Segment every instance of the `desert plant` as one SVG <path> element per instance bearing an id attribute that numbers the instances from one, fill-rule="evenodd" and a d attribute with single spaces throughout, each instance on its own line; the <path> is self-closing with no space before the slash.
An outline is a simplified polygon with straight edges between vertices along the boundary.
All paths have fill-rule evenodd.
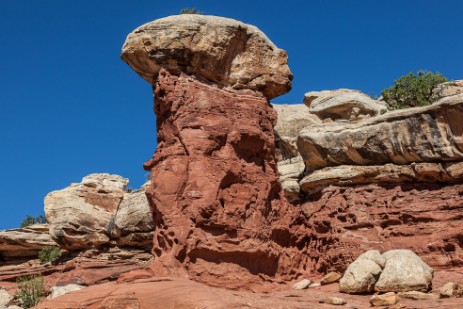
<path id="1" fill-rule="evenodd" d="M 204 13 L 200 11 L 199 11 L 195 8 L 185 8 L 180 11 L 180 14 L 195 14 L 204 15 Z"/>
<path id="2" fill-rule="evenodd" d="M 55 247 L 45 247 L 43 248 L 42 248 L 38 255 L 38 257 L 41 263 L 44 264 L 55 260 L 61 256 L 61 253 L 59 248 Z"/>
<path id="3" fill-rule="evenodd" d="M 44 280 L 43 276 L 39 275 L 31 275 L 33 276 L 18 277 L 16 281 L 18 285 L 18 290 L 16 293 L 16 297 L 18 300 L 21 307 L 25 308 L 29 308 L 38 305 L 44 295 Z"/>
<path id="4" fill-rule="evenodd" d="M 20 226 L 21 228 L 29 226 L 34 224 L 38 224 L 47 223 L 46 217 L 44 215 L 40 215 L 36 217 L 33 217 L 29 215 L 27 215 L 25 219 L 21 222 Z"/>
<path id="5" fill-rule="evenodd" d="M 401 109 L 411 107 L 422 106 L 429 105 L 440 98 L 432 92 L 436 86 L 444 82 L 448 81 L 448 79 L 439 73 L 426 72 L 421 70 L 415 74 L 411 72 L 394 81 L 394 85 L 382 91 L 382 95 L 390 110 L 397 109 Z"/>

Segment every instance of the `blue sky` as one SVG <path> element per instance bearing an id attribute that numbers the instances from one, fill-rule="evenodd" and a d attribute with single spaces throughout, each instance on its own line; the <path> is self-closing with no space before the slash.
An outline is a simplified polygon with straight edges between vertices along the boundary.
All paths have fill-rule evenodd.
<path id="1" fill-rule="evenodd" d="M 421 69 L 441 72 L 451 79 L 463 79 L 463 47 L 461 19 L 463 15 L 463 1 L 390 0 L 258 1 L 224 1 L 90 0 L 69 1 L 61 0 L 1 0 L 0 5 L 0 105 L 0 163 L 2 167 L 0 181 L 0 229 L 17 227 L 27 214 L 36 216 L 43 213 L 43 198 L 48 192 L 63 188 L 90 173 L 107 172 L 129 177 L 133 188 L 139 187 L 145 179 L 142 163 L 150 158 L 156 147 L 156 136 L 151 87 L 119 59 L 120 50 L 127 34 L 141 24 L 163 17 L 176 14 L 183 8 L 197 8 L 209 15 L 226 16 L 259 26 L 277 46 L 287 51 L 291 70 L 295 76 L 291 93 L 272 100 L 278 103 L 301 103 L 304 93 L 313 90 L 344 88 L 359 89 L 368 94 L 378 94 L 401 75 Z"/>

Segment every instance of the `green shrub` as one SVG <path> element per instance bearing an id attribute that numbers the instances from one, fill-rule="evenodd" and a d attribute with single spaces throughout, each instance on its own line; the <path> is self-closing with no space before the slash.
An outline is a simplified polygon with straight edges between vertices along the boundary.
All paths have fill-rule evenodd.
<path id="1" fill-rule="evenodd" d="M 41 299 L 44 295 L 44 280 L 43 276 L 39 275 L 33 275 L 31 276 L 19 277 L 16 281 L 18 285 L 18 290 L 16 293 L 16 297 L 19 301 L 21 307 L 25 308 L 29 308 L 38 305 Z"/>
<path id="2" fill-rule="evenodd" d="M 55 247 L 45 247 L 39 252 L 38 257 L 39 259 L 42 264 L 49 263 L 47 262 L 53 261 L 60 257 L 61 255 L 60 249 Z"/>
<path id="3" fill-rule="evenodd" d="M 20 226 L 21 228 L 29 226 L 35 224 L 40 224 L 47 223 L 46 217 L 44 215 L 40 215 L 36 217 L 33 217 L 29 215 L 27 215 L 27 217 L 21 222 Z"/>
<path id="4" fill-rule="evenodd" d="M 401 109 L 411 107 L 422 106 L 429 105 L 440 98 L 433 93 L 433 91 L 438 84 L 448 81 L 448 79 L 439 73 L 426 72 L 420 69 L 416 75 L 411 72 L 395 81 L 394 80 L 394 85 L 382 91 L 382 95 L 390 110 L 397 109 Z"/>
<path id="5" fill-rule="evenodd" d="M 200 11 L 199 11 L 195 8 L 185 8 L 180 11 L 180 14 L 195 14 L 204 15 L 204 13 Z"/>

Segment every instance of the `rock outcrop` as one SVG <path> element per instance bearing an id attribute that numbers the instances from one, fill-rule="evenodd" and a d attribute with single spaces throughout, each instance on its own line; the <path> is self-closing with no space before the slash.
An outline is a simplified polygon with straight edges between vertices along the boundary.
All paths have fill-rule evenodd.
<path id="1" fill-rule="evenodd" d="M 311 127 L 300 131 L 298 135 L 298 149 L 305 161 L 307 169 L 314 170 L 330 166 L 347 165 L 376 165 L 390 163 L 401 165 L 421 162 L 452 161 L 463 160 L 463 124 L 460 120 L 463 116 L 463 95 L 447 97 L 430 106 L 413 108 L 389 112 L 384 115 L 353 123 L 326 125 L 315 130 Z"/>
<path id="2" fill-rule="evenodd" d="M 308 197 L 306 202 L 301 206 L 314 232 L 310 237 L 309 245 L 313 251 L 318 252 L 315 268 L 324 271 L 332 269 L 343 271 L 354 258 L 367 250 L 374 249 L 384 252 L 391 249 L 404 248 L 412 250 L 433 268 L 463 267 L 463 250 L 460 240 L 463 236 L 461 228 L 461 213 L 463 205 L 463 184 L 450 185 L 435 183 L 409 183 L 386 183 L 348 186 L 329 186 Z"/>
<path id="3" fill-rule="evenodd" d="M 275 104 L 272 106 L 277 113 L 278 118 L 277 123 L 274 129 L 275 139 L 276 156 L 278 161 L 278 170 L 281 183 L 287 199 L 292 202 L 299 201 L 300 195 L 300 187 L 299 182 L 304 175 L 305 165 L 301 156 L 297 148 L 297 140 L 298 132 L 304 128 L 311 126 L 318 126 L 322 125 L 321 120 L 315 115 L 310 113 L 308 108 L 303 104 L 295 104 L 291 105 Z"/>
<path id="4" fill-rule="evenodd" d="M 329 90 L 308 92 L 304 96 L 304 103 L 309 107 L 309 111 L 317 116 L 321 119 L 342 120 L 355 120 L 378 115 L 383 110 L 387 110 L 386 105 L 381 102 L 374 100 L 368 96 L 359 91 L 347 89 L 340 89 L 336 90 Z"/>
<path id="5" fill-rule="evenodd" d="M 319 170 L 316 170 L 309 174 L 299 181 L 300 189 L 307 193 L 312 194 L 327 186 L 350 186 L 362 184 L 381 183 L 402 183 L 406 182 L 411 183 L 419 182 L 428 183 L 455 183 L 463 181 L 463 162 L 450 162 L 446 163 L 413 163 L 409 165 L 398 165 L 392 164 L 363 166 L 349 165 L 344 165 L 324 168 Z"/>
<path id="6" fill-rule="evenodd" d="M 189 14 L 185 14 L 159 19 L 141 26 L 128 35 L 122 50 L 122 59 L 126 62 L 142 77 L 151 84 L 155 84 L 162 68 L 177 75 L 181 72 L 199 77 L 215 84 L 237 90 L 246 89 L 259 92 L 270 99 L 285 93 L 291 89 L 292 74 L 287 65 L 287 55 L 285 51 L 278 48 L 256 27 L 228 18 Z"/>
<path id="7" fill-rule="evenodd" d="M 267 100 L 289 90 L 291 75 L 286 63 L 286 53 L 278 49 L 255 27 L 219 17 L 182 15 L 165 18 L 142 26 L 127 36 L 121 57 L 144 78 L 153 84 L 158 134 L 158 146 L 152 159 L 145 164 L 145 169 L 151 171 L 151 185 L 147 191 L 156 226 L 153 253 L 156 257 L 152 267 L 154 274 L 185 276 L 213 285 L 239 289 L 260 289 L 264 281 L 290 280 L 299 276 L 307 259 L 291 243 L 297 238 L 290 230 L 292 221 L 302 214 L 285 199 L 278 176 L 273 129 L 276 123 L 276 114 Z M 184 51 L 188 51 L 188 58 L 184 57 Z M 206 65 L 200 65 L 203 58 Z"/>
<path id="8" fill-rule="evenodd" d="M 126 190 L 129 180 L 118 175 L 100 174 L 91 174 L 83 178 L 81 183 L 72 184 L 65 189 L 49 193 L 44 200 L 46 217 L 50 225 L 49 233 L 53 239 L 61 248 L 68 250 L 82 250 L 107 245 L 113 245 L 143 247 L 150 248 L 154 227 L 144 189 L 128 193 Z"/>
<path id="9" fill-rule="evenodd" d="M 463 80 L 455 80 L 453 81 L 452 81 L 440 84 L 437 87 L 433 89 L 433 95 L 440 98 L 445 97 L 461 94 L 463 94 Z"/>
<path id="10" fill-rule="evenodd" d="M 49 224 L 36 224 L 22 228 L 0 231 L 0 260 L 12 260 L 24 258 L 37 257 L 40 250 L 46 247 L 56 247 L 57 245 L 52 239 L 49 234 Z"/>

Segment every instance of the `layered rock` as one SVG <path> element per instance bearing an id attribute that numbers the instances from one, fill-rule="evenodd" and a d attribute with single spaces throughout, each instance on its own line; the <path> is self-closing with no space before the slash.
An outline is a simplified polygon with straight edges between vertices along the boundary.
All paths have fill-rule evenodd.
<path id="1" fill-rule="evenodd" d="M 298 276 L 307 261 L 296 248 L 289 248 L 296 235 L 292 234 L 290 222 L 300 215 L 300 211 L 287 203 L 278 178 L 273 129 L 276 122 L 276 114 L 267 100 L 289 90 L 291 75 L 286 63 L 286 54 L 277 48 L 256 28 L 229 19 L 207 16 L 175 16 L 149 23 L 137 29 L 128 36 L 123 48 L 122 58 L 144 78 L 153 84 L 158 134 L 158 147 L 152 159 L 145 164 L 145 169 L 150 170 L 152 183 L 147 192 L 156 226 L 153 252 L 156 257 L 152 267 L 155 274 L 189 276 L 195 280 L 236 289 L 245 288 L 260 289 L 264 281 L 289 280 Z M 179 59 L 176 47 L 188 52 L 188 57 Z M 203 59 L 207 65 L 199 65 L 198 59 Z M 147 48 L 139 42 L 150 42 Z"/>
<path id="2" fill-rule="evenodd" d="M 452 81 L 440 84 L 433 89 L 433 94 L 434 96 L 439 98 L 451 96 L 461 94 L 463 94 L 463 80 L 455 80 L 453 81 Z"/>
<path id="3" fill-rule="evenodd" d="M 24 258 L 37 257 L 40 250 L 46 247 L 56 247 L 57 245 L 52 239 L 49 234 L 49 224 L 35 224 L 22 228 L 0 231 L 0 258 L 4 260 L 8 260 Z"/>
<path id="4" fill-rule="evenodd" d="M 144 247 L 151 248 L 154 231 L 154 224 L 146 195 L 146 189 L 149 185 L 149 182 L 140 189 L 129 193 L 125 193 L 116 213 L 113 220 L 114 224 L 111 233 L 112 240 L 119 246 Z"/>
<path id="5" fill-rule="evenodd" d="M 325 168 L 313 171 L 303 178 L 299 183 L 301 190 L 307 193 L 312 194 L 327 186 L 351 186 L 360 184 L 381 183 L 426 182 L 424 183 L 450 183 L 461 182 L 463 179 L 463 162 L 451 162 L 447 163 L 413 163 L 409 165 L 398 165 L 392 164 L 364 166 L 346 165 Z"/>
<path id="6" fill-rule="evenodd" d="M 49 232 L 54 241 L 62 248 L 69 250 L 79 250 L 93 248 L 105 245 L 114 245 L 144 247 L 149 247 L 154 228 L 144 190 L 131 193 L 125 193 L 129 180 L 118 175 L 100 174 L 91 174 L 83 178 L 81 183 L 72 184 L 65 189 L 51 192 L 44 199 L 46 219 L 50 224 Z"/>
<path id="7" fill-rule="evenodd" d="M 298 133 L 301 129 L 312 126 L 318 126 L 322 125 L 320 119 L 315 115 L 310 113 L 308 108 L 303 104 L 295 104 L 291 105 L 283 104 L 274 104 L 273 107 L 277 114 L 278 118 L 277 123 L 274 129 L 275 139 L 276 155 L 278 162 L 278 171 L 280 176 L 280 180 L 288 200 L 293 201 L 298 201 L 300 196 L 300 189 L 299 182 L 303 175 L 305 170 L 305 165 L 302 158 L 299 153 L 296 142 Z"/>
<path id="8" fill-rule="evenodd" d="M 304 103 L 309 107 L 309 111 L 317 116 L 321 119 L 342 120 L 355 120 L 378 115 L 383 110 L 387 109 L 386 105 L 378 101 L 376 101 L 359 91 L 347 89 L 339 89 L 337 90 L 329 90 L 308 92 L 304 96 Z"/>
<path id="9" fill-rule="evenodd" d="M 305 161 L 307 168 L 313 170 L 329 166 L 346 165 L 376 165 L 390 163 L 401 165 L 417 162 L 427 162 L 454 161 L 463 159 L 463 124 L 460 120 L 463 116 L 463 95 L 457 95 L 444 98 L 437 103 L 430 106 L 393 111 L 384 115 L 352 123 L 327 125 L 317 129 L 311 128 L 303 129 L 298 136 L 298 149 Z"/>
<path id="10" fill-rule="evenodd" d="M 190 14 L 184 14 L 160 19 L 141 26 L 128 35 L 122 50 L 122 59 L 126 62 L 141 76 L 152 85 L 156 82 L 159 72 L 163 68 L 174 74 L 181 72 L 201 77 L 216 84 L 238 90 L 245 89 L 261 92 L 269 99 L 290 91 L 292 75 L 287 64 L 287 55 L 285 51 L 278 48 L 256 27 L 228 18 Z"/>
<path id="11" fill-rule="evenodd" d="M 433 268 L 447 269 L 463 266 L 463 246 L 460 241 L 463 237 L 461 226 L 461 213 L 463 205 L 463 184 L 454 184 L 411 182 L 407 183 L 384 183 L 346 186 L 329 186 L 307 197 L 307 201 L 301 206 L 309 221 L 309 225 L 314 231 L 307 239 L 311 254 L 317 257 L 313 267 L 320 271 L 335 269 L 343 271 L 351 261 L 365 251 L 375 249 L 383 252 L 389 250 L 400 248 L 409 249 L 414 252 Z"/>

